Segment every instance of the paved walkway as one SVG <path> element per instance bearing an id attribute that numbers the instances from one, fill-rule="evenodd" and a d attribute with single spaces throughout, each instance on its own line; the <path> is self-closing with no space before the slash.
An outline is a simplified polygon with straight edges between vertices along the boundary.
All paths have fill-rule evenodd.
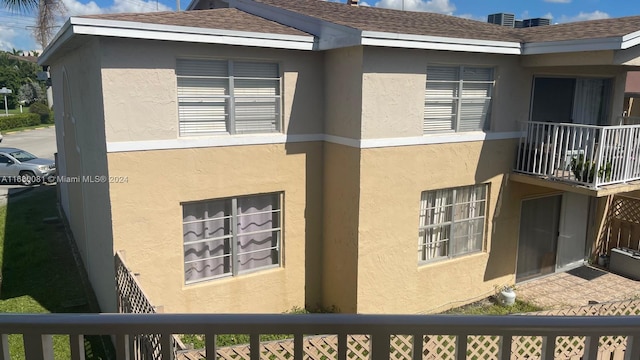
<path id="1" fill-rule="evenodd" d="M 583 306 L 596 303 L 627 300 L 640 297 L 640 281 L 636 281 L 591 267 L 584 266 L 567 272 L 559 273 L 528 281 L 517 285 L 516 290 L 518 297 L 546 309 L 558 309 Z"/>

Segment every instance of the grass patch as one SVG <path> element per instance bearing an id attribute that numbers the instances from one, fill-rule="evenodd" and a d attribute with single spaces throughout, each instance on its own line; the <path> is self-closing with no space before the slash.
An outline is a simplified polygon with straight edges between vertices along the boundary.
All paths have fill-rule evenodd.
<path id="1" fill-rule="evenodd" d="M 42 219 L 57 216 L 56 201 L 56 188 L 52 186 L 41 186 L 20 195 L 10 196 L 7 205 L 0 207 L 0 233 L 0 262 L 2 273 L 0 291 L 0 313 L 90 313 L 92 309 L 84 289 L 62 226 L 58 224 L 45 224 Z M 87 358 L 96 359 L 112 358 L 113 352 L 109 342 L 99 336 L 87 336 L 85 340 Z M 54 349 L 56 359 L 71 358 L 68 336 L 54 336 Z M 24 359 L 24 349 L 21 335 L 9 335 L 11 359 Z"/>
<path id="2" fill-rule="evenodd" d="M 481 301 L 446 311 L 442 314 L 455 315 L 506 315 L 520 313 L 534 312 L 544 310 L 543 308 L 521 300 L 516 300 L 514 305 L 510 306 L 505 306 L 500 304 L 493 298 L 489 298 Z"/>
<path id="3" fill-rule="evenodd" d="M 8 112 L 10 115 L 19 114 L 21 113 L 20 110 L 19 106 L 18 106 L 14 109 L 9 109 Z M 23 107 L 22 112 L 23 113 L 29 113 L 29 107 L 25 107 L 27 106 Z M 1 110 L 2 114 L 6 113 L 5 112 L 5 110 L 3 106 L 0 110 Z"/>

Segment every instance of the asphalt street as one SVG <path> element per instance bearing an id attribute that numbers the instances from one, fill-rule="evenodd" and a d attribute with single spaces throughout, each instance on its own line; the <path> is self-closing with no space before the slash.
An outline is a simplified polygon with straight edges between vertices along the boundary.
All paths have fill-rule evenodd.
<path id="1" fill-rule="evenodd" d="M 25 150 L 39 157 L 54 160 L 54 155 L 56 151 L 55 128 L 51 127 L 24 131 L 7 134 L 4 134 L 4 138 L 0 144 L 0 147 L 13 147 Z M 19 185 L 0 185 L 0 206 L 5 205 L 7 201 L 8 194 L 14 195 L 30 188 Z M 39 185 L 42 186 L 49 186 L 47 185 Z"/>

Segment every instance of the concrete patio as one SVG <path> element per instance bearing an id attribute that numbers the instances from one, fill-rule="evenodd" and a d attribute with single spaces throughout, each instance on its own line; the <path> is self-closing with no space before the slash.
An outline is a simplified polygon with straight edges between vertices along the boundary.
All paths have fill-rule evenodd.
<path id="1" fill-rule="evenodd" d="M 584 306 L 590 304 L 634 299 L 640 297 L 640 282 L 623 277 L 595 267 L 584 266 L 565 272 L 553 274 L 518 284 L 516 292 L 519 298 L 532 303 L 545 309 L 559 309 Z"/>

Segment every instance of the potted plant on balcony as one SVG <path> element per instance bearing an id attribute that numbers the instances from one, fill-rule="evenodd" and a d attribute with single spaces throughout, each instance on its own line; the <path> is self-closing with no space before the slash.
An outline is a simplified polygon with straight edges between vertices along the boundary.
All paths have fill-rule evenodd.
<path id="1" fill-rule="evenodd" d="M 585 159 L 583 154 L 572 158 L 570 164 L 571 170 L 575 177 L 577 181 L 592 183 L 594 179 L 596 172 L 596 162 Z M 598 169 L 598 177 L 603 180 L 608 181 L 610 180 L 612 171 L 612 166 L 611 161 L 607 161 L 606 164 Z"/>

